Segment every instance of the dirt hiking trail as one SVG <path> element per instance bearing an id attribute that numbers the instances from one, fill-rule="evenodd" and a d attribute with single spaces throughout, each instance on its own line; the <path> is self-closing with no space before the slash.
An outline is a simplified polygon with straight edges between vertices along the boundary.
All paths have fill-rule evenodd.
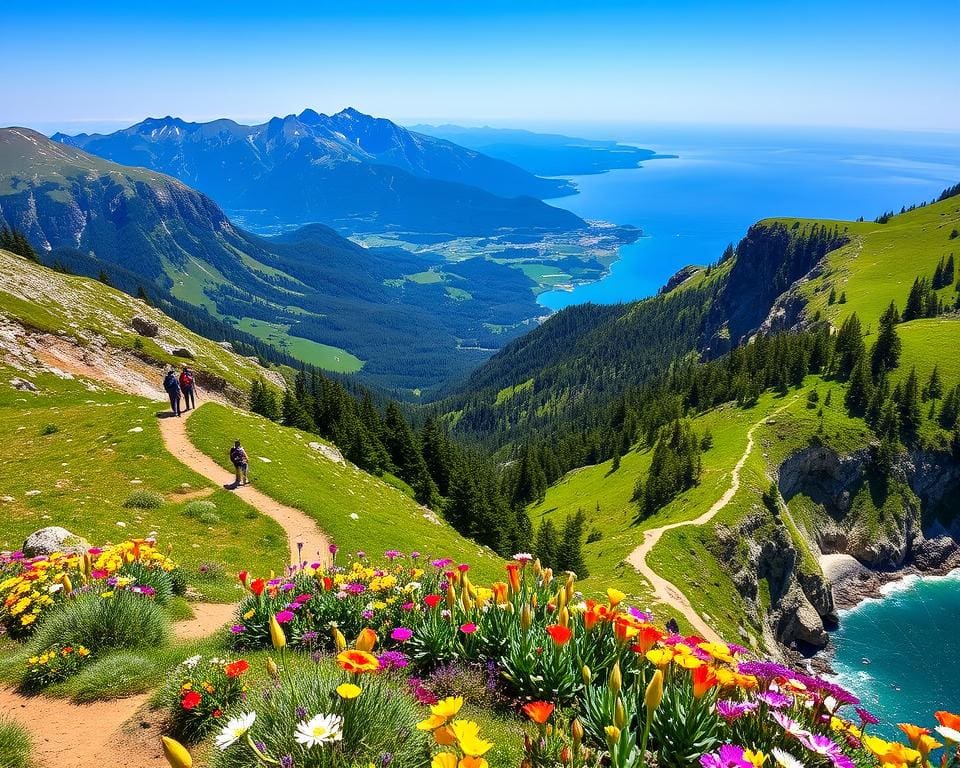
<path id="1" fill-rule="evenodd" d="M 647 557 L 667 531 L 688 526 L 702 526 L 714 518 L 733 498 L 739 489 L 741 472 L 754 447 L 754 433 L 757 428 L 791 405 L 796 398 L 788 402 L 752 425 L 747 434 L 747 444 L 733 470 L 730 485 L 720 498 L 705 512 L 697 518 L 668 524 L 645 531 L 643 542 L 627 556 L 627 562 L 637 570 L 651 585 L 657 600 L 673 609 L 684 617 L 701 637 L 710 642 L 723 642 L 722 638 L 714 631 L 693 607 L 686 596 L 673 583 L 656 573 L 647 563 Z"/>

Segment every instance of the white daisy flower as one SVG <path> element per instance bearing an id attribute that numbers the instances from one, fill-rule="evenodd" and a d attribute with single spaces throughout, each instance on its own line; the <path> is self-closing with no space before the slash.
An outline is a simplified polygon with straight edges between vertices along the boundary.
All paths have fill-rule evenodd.
<path id="1" fill-rule="evenodd" d="M 772 748 L 771 754 L 778 765 L 784 768 L 805 768 L 802 762 L 786 751 L 779 748 Z"/>
<path id="2" fill-rule="evenodd" d="M 256 712 L 251 712 L 239 716 L 230 720 L 216 737 L 215 742 L 217 747 L 222 750 L 225 750 L 244 736 L 245 736 L 255 722 L 256 716 Z"/>
<path id="3" fill-rule="evenodd" d="M 519 562 L 529 562 L 534 559 L 532 554 L 525 552 L 520 552 L 513 555 L 513 559 Z"/>
<path id="4" fill-rule="evenodd" d="M 202 659 L 202 655 L 195 655 L 184 660 L 181 664 L 189 669 L 193 669 Z"/>
<path id="5" fill-rule="evenodd" d="M 309 720 L 299 723 L 296 729 L 295 738 L 297 742 L 309 748 L 331 742 L 339 741 L 343 738 L 342 729 L 342 718 L 334 714 L 319 714 Z"/>
<path id="6" fill-rule="evenodd" d="M 944 726 L 938 726 L 935 730 L 947 741 L 953 744 L 960 744 L 960 731 Z"/>

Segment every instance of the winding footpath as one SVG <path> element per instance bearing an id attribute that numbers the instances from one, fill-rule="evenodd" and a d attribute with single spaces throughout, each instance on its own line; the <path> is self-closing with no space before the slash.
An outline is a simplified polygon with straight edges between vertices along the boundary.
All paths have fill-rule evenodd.
<path id="1" fill-rule="evenodd" d="M 644 541 L 627 556 L 627 562 L 637 570 L 652 586 L 655 598 L 662 603 L 672 608 L 689 622 L 700 636 L 709 642 L 723 642 L 721 637 L 714 631 L 693 607 L 687 597 L 673 583 L 656 573 L 647 562 L 647 557 L 667 531 L 688 526 L 702 526 L 712 520 L 733 498 L 739 489 L 741 472 L 754 448 L 754 433 L 757 428 L 790 406 L 796 398 L 792 400 L 753 424 L 747 432 L 747 443 L 743 453 L 733 469 L 730 485 L 724 493 L 705 513 L 694 519 L 672 523 L 648 530 L 644 534 Z"/>
<path id="2" fill-rule="evenodd" d="M 34 741 L 33 758 L 40 768 L 86 768 L 92 765 L 109 765 L 115 768 L 166 768 L 167 764 L 160 748 L 163 714 L 148 708 L 149 693 L 114 700 L 82 704 L 44 696 L 26 697 L 12 689 L 0 689 L 0 713 L 19 722 L 29 730 Z M 292 561 L 296 561 L 299 543 L 304 560 L 328 563 L 330 540 L 306 513 L 279 503 L 250 485 L 235 490 L 245 502 L 278 522 L 286 533 Z M 231 478 L 229 473 L 190 443 L 186 428 L 186 418 L 160 417 L 159 424 L 165 448 L 183 464 L 214 483 L 222 484 Z M 236 606 L 231 604 L 191 603 L 195 617 L 173 624 L 173 634 L 178 641 L 207 637 L 230 621 Z"/>
<path id="3" fill-rule="evenodd" d="M 237 495 L 261 513 L 270 517 L 280 524 L 286 533 L 292 562 L 296 563 L 298 544 L 302 545 L 302 555 L 307 562 L 328 562 L 331 539 L 319 529 L 315 521 L 302 511 L 285 505 L 249 485 L 234 489 Z M 159 418 L 160 430 L 165 448 L 183 464 L 212 482 L 228 487 L 224 482 L 233 480 L 230 473 L 193 445 L 187 433 L 187 418 L 177 418 L 164 415 Z"/>

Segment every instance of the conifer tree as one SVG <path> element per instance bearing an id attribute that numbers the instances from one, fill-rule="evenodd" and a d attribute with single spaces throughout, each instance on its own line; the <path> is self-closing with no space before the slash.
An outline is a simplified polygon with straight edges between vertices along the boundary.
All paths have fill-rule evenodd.
<path id="1" fill-rule="evenodd" d="M 836 375 L 843 379 L 849 378 L 857 363 L 865 355 L 865 346 L 863 335 L 862 325 L 857 314 L 853 312 L 843 323 L 837 335 L 834 353 L 835 361 L 833 367 Z"/>
<path id="2" fill-rule="evenodd" d="M 873 394 L 873 384 L 865 358 L 861 358 L 857 363 L 851 375 L 845 399 L 846 408 L 852 413 L 862 416 L 866 411 Z"/>
<path id="3" fill-rule="evenodd" d="M 107 274 L 105 270 L 101 269 L 98 276 L 98 281 L 107 286 L 111 286 L 111 283 Z"/>
<path id="4" fill-rule="evenodd" d="M 576 513 L 567 516 L 564 526 L 560 545 L 557 555 L 555 568 L 560 571 L 573 571 L 580 580 L 588 577 L 589 573 L 583 553 L 583 547 L 585 532 L 586 516 L 582 509 L 578 509 Z"/>
<path id="5" fill-rule="evenodd" d="M 915 367 L 913 367 L 904 385 L 900 401 L 900 411 L 901 431 L 908 440 L 914 438 L 918 432 L 922 421 L 922 415 L 920 404 L 918 378 Z"/>
<path id="6" fill-rule="evenodd" d="M 560 540 L 553 522 L 548 518 L 542 522 L 538 529 L 536 538 L 534 544 L 534 553 L 540 560 L 544 567 L 556 568 L 557 559 L 560 548 Z"/>
<path id="7" fill-rule="evenodd" d="M 512 496 L 512 502 L 515 507 L 524 507 L 531 503 L 542 500 L 545 494 L 547 486 L 546 478 L 535 450 L 528 444 L 522 448 L 516 484 Z"/>
<path id="8" fill-rule="evenodd" d="M 875 376 L 895 369 L 898 365 L 901 352 L 902 344 L 896 329 L 896 325 L 899 321 L 899 315 L 895 305 L 892 301 L 880 319 L 878 335 L 875 343 L 871 351 L 871 363 L 873 372 Z"/>
<path id="9" fill-rule="evenodd" d="M 943 401 L 939 416 L 939 422 L 944 428 L 949 430 L 957 424 L 960 417 L 960 384 L 950 390 Z"/>
<path id="10" fill-rule="evenodd" d="M 922 393 L 924 402 L 929 399 L 938 400 L 943 396 L 943 385 L 940 377 L 938 364 L 935 365 L 927 382 Z"/>
<path id="11" fill-rule="evenodd" d="M 919 318 L 923 316 L 927 305 L 927 298 L 930 291 L 926 278 L 917 277 L 914 281 L 907 299 L 903 314 L 903 320 L 908 321 Z"/>

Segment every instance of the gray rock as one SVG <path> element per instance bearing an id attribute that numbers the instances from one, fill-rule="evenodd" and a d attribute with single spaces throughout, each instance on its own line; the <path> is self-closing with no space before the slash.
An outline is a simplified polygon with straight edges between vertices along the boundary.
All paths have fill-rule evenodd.
<path id="1" fill-rule="evenodd" d="M 81 554 L 87 551 L 90 547 L 89 543 L 84 539 L 73 534 L 66 529 L 58 526 L 51 526 L 32 533 L 23 544 L 22 551 L 27 557 L 34 557 L 40 555 L 47 555 L 57 552 L 61 552 L 73 554 Z"/>
<path id="2" fill-rule="evenodd" d="M 27 380 L 20 378 L 15 378 L 10 380 L 10 385 L 15 389 L 19 391 L 24 391 L 37 392 L 38 390 L 35 384 Z"/>
<path id="3" fill-rule="evenodd" d="M 217 345 L 224 349 L 228 351 L 233 351 L 233 345 L 228 341 L 221 341 L 216 343 Z"/>
<path id="4" fill-rule="evenodd" d="M 954 539 L 948 536 L 940 536 L 935 538 L 924 539 L 914 542 L 914 561 L 917 567 L 924 571 L 939 569 L 960 547 Z"/>
<path id="5" fill-rule="evenodd" d="M 159 324 L 153 320 L 142 316 L 134 316 L 131 320 L 131 325 L 138 334 L 145 337 L 155 337 L 159 334 L 160 328 Z"/>
<path id="6" fill-rule="evenodd" d="M 828 637 L 821 618 L 816 609 L 810 603 L 796 582 L 781 601 L 780 614 L 776 629 L 777 635 L 781 642 L 787 645 L 799 642 L 821 648 L 826 646 L 828 642 Z"/>
<path id="7" fill-rule="evenodd" d="M 171 349 L 171 354 L 174 356 L 189 359 L 194 359 L 194 353 L 190 350 L 183 347 Z"/>

